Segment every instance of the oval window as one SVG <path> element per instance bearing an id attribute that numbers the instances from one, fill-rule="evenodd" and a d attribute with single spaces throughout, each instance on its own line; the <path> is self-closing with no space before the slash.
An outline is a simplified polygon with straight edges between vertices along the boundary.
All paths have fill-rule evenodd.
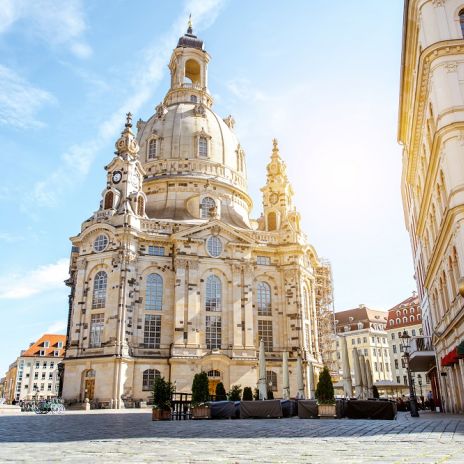
<path id="1" fill-rule="evenodd" d="M 214 236 L 210 236 L 207 240 L 206 244 L 207 250 L 208 253 L 213 257 L 219 257 L 221 254 L 223 250 L 223 246 L 221 241 L 218 237 Z"/>
<path id="2" fill-rule="evenodd" d="M 100 252 L 106 249 L 107 246 L 109 241 L 107 236 L 103 234 L 102 234 L 98 236 L 94 242 L 93 246 L 95 251 Z"/>

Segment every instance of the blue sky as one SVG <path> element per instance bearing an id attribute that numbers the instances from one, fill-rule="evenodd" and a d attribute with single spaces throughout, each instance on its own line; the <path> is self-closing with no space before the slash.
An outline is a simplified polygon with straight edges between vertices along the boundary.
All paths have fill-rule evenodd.
<path id="1" fill-rule="evenodd" d="M 210 53 L 209 86 L 215 100 L 215 111 L 223 116 L 233 114 L 241 143 L 246 152 L 250 191 L 254 201 L 253 217 L 258 217 L 262 208 L 259 188 L 265 183 L 265 167 L 270 155 L 273 137 L 277 138 L 293 184 L 305 231 L 320 255 L 332 261 L 337 311 L 363 304 L 385 310 L 408 296 L 415 287 L 409 241 L 403 222 L 400 193 L 401 153 L 396 137 L 402 17 L 402 1 L 331 0 L 255 1 L 236 0 L 158 1 L 0 0 L 0 137 L 3 174 L 0 189 L 1 224 L 0 231 L 0 375 L 22 350 L 46 331 L 64 332 L 67 309 L 67 289 L 64 285 L 70 248 L 69 237 L 79 232 L 81 223 L 97 209 L 106 177 L 103 168 L 112 158 L 114 143 L 123 125 L 125 112 L 132 111 L 135 119 L 148 119 L 168 89 L 168 59 L 179 37 L 185 31 L 188 14 L 192 13 L 194 28 Z"/>

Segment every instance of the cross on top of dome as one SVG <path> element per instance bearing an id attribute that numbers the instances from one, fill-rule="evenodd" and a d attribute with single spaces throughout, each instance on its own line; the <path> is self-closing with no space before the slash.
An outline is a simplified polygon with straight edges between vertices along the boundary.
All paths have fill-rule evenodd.
<path id="1" fill-rule="evenodd" d="M 177 47 L 195 48 L 203 51 L 203 41 L 196 36 L 193 32 L 192 22 L 190 13 L 188 24 L 187 32 L 181 37 L 180 37 L 178 42 Z"/>

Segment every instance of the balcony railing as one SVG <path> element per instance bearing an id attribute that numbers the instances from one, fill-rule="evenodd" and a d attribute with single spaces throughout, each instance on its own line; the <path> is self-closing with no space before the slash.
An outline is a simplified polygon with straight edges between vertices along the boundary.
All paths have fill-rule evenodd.
<path id="1" fill-rule="evenodd" d="M 411 344 L 410 353 L 430 351 L 434 351 L 432 346 L 431 337 L 415 337 L 411 339 Z"/>

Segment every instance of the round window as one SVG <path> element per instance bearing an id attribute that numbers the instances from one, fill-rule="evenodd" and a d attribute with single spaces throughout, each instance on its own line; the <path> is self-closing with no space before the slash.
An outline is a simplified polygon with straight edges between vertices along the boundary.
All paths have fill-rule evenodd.
<path id="1" fill-rule="evenodd" d="M 218 237 L 214 236 L 211 236 L 207 239 L 206 244 L 207 250 L 211 257 L 219 257 L 221 254 L 223 250 L 223 246 L 221 241 Z"/>
<path id="2" fill-rule="evenodd" d="M 93 246 L 95 251 L 100 252 L 106 249 L 106 248 L 108 244 L 108 238 L 106 235 L 102 234 L 98 236 L 94 242 Z"/>

